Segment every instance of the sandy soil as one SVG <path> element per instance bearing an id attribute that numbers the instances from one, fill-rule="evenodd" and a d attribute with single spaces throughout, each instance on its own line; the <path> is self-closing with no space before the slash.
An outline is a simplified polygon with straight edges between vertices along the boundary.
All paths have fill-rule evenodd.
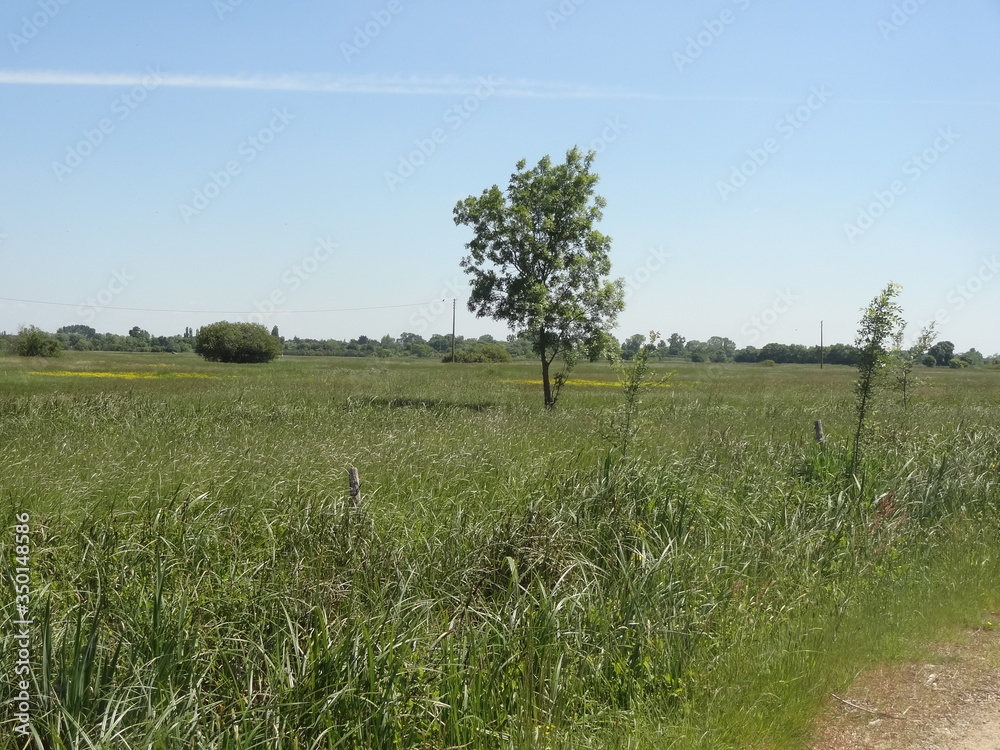
<path id="1" fill-rule="evenodd" d="M 830 697 L 827 709 L 820 722 L 811 749 L 819 750 L 1000 750 L 1000 613 L 992 613 L 985 618 L 980 626 L 961 633 L 948 641 L 926 647 L 926 663 L 907 663 L 881 667 L 860 673 L 846 693 Z"/>

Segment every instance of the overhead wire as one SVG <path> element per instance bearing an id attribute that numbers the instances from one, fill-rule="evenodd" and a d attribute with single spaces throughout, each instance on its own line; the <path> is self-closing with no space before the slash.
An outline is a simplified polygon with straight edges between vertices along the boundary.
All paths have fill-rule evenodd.
<path id="1" fill-rule="evenodd" d="M 301 314 L 367 311 L 421 306 L 444 300 L 436 299 L 414 303 L 348 308 L 315 309 L 307 310 L 272 310 L 267 312 L 268 315 L 279 314 Z M 150 312 L 188 314 L 258 314 L 264 312 L 260 310 L 226 310 L 168 309 L 131 307 L 99 305 L 100 310 L 117 310 L 139 312 Z M 95 307 L 95 305 L 76 303 L 78 304 L 0 297 L 0 301 L 15 302 L 30 304 L 71 307 Z"/>

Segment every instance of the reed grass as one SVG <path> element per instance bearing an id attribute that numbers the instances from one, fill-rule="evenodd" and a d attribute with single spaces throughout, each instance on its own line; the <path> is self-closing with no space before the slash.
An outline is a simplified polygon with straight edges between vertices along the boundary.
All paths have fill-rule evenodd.
<path id="1" fill-rule="evenodd" d="M 637 431 L 626 457 L 601 438 L 601 426 L 619 405 L 616 389 L 568 385 L 555 412 L 539 410 L 533 364 L 471 365 L 331 359 L 288 359 L 266 366 L 230 366 L 180 356 L 80 354 L 47 363 L 0 358 L 0 484 L 4 586 L 0 617 L 14 621 L 12 545 L 15 513 L 32 515 L 33 737 L 27 746 L 41 748 L 694 748 L 799 747 L 824 697 L 870 661 L 897 658 L 935 630 L 996 603 L 1000 402 L 996 370 L 932 372 L 905 412 L 889 402 L 874 413 L 864 492 L 845 484 L 854 422 L 851 369 L 835 367 L 678 366 L 669 387 L 644 390 Z M 0 700 L 13 697 L 14 649 L 6 629 L 0 663 Z M 158 373 L 157 377 L 46 377 L 44 371 Z M 346 467 L 360 468 L 363 504 L 356 510 L 348 498 Z M 615 380 L 607 367 L 583 366 L 574 374 L 586 383 Z M 827 444 L 812 443 L 813 419 L 825 421 Z M 19 738 L 5 732 L 0 746 L 21 747 Z"/>

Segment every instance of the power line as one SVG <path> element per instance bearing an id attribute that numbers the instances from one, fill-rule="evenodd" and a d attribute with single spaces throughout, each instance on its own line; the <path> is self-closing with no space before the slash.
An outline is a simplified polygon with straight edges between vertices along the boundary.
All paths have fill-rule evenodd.
<path id="1" fill-rule="evenodd" d="M 440 301 L 438 299 L 416 303 L 352 308 L 301 310 L 275 310 L 264 313 L 260 310 L 188 310 L 124 307 L 99 305 L 77 304 L 0 297 L 0 301 L 17 302 L 31 304 L 70 307 L 98 307 L 102 310 L 116 310 L 142 312 L 154 312 L 188 314 L 300 314 L 349 312 L 414 307 L 430 304 Z"/>

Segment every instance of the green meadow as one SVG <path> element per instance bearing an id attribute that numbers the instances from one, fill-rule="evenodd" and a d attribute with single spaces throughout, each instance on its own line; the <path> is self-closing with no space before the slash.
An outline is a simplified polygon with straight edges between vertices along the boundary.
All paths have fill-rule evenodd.
<path id="1" fill-rule="evenodd" d="M 976 626 L 998 599 L 1000 500 L 1000 369 L 927 369 L 908 409 L 889 391 L 880 402 L 857 482 L 846 477 L 855 417 L 852 367 L 657 364 L 643 393 L 635 440 L 625 453 L 610 438 L 623 398 L 612 369 L 598 364 L 578 367 L 552 413 L 543 409 L 538 363 L 472 365 L 386 359 L 286 358 L 267 365 L 213 365 L 190 355 L 75 353 L 55 359 L 0 357 L 0 563 L 2 748 L 345 748 L 798 748 L 807 743 L 817 711 L 865 665 L 912 655 L 924 639 L 957 621 Z M 29 515 L 30 675 L 17 677 L 16 526 Z M 21 679 L 30 679 L 30 735 L 12 730 Z M 348 494 L 347 467 L 357 467 L 362 483 L 360 503 Z M 827 442 L 814 441 L 813 420 L 823 420 Z"/>

